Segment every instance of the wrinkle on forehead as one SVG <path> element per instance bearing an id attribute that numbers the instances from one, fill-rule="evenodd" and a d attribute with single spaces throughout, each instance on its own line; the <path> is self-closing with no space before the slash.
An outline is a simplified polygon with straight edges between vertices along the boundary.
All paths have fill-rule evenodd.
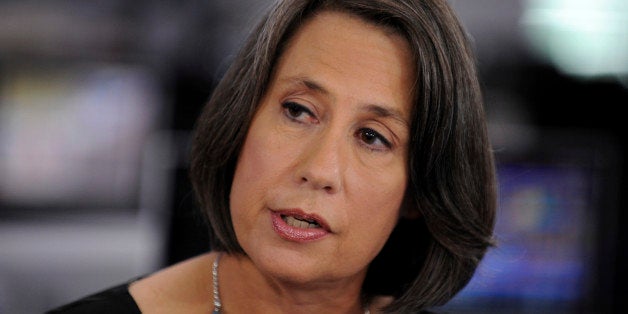
<path id="1" fill-rule="evenodd" d="M 412 104 L 415 72 L 408 43 L 404 37 L 386 27 L 376 25 L 356 16 L 340 12 L 324 11 L 308 19 L 292 37 L 276 66 L 273 81 L 307 76 L 310 80 L 319 81 L 318 77 L 342 77 L 343 81 L 334 81 L 338 84 L 325 85 L 326 91 L 320 88 L 321 84 L 308 86 L 313 90 L 323 92 L 329 96 L 333 96 L 339 92 L 352 92 L 355 99 L 367 104 L 376 104 L 401 105 L 403 121 L 407 122 Z M 370 88 L 360 90 L 353 88 L 366 80 L 371 84 Z M 402 86 L 402 92 L 392 86 L 397 84 Z M 362 25 L 358 28 L 354 27 L 356 21 Z M 362 73 L 357 77 L 356 72 Z M 321 83 L 328 83 L 321 79 Z M 277 77 L 280 72 L 282 77 Z"/>

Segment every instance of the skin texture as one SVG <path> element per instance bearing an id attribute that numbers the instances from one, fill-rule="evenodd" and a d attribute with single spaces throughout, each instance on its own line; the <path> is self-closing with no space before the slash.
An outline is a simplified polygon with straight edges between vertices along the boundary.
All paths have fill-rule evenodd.
<path id="1" fill-rule="evenodd" d="M 321 12 L 310 19 L 295 33 L 278 62 L 270 85 L 251 124 L 236 168 L 230 197 L 232 218 L 237 238 L 247 255 L 225 255 L 221 258 L 219 282 L 223 308 L 226 313 L 361 313 L 365 310 L 360 302 L 360 291 L 368 265 L 381 249 L 397 223 L 407 184 L 407 169 L 411 84 L 414 80 L 408 44 L 401 37 L 350 15 L 334 12 Z M 159 272 L 132 285 L 129 290 L 144 313 L 158 313 L 168 309 L 190 313 L 211 310 L 211 265 L 216 253 L 210 253 Z M 273 226 L 273 212 L 295 211 L 316 216 L 326 224 L 327 234 L 314 240 L 296 241 L 280 236 Z"/>
<path id="2" fill-rule="evenodd" d="M 257 271 L 282 293 L 289 291 L 332 291 L 337 299 L 340 294 L 356 299 L 368 265 L 384 244 L 396 224 L 407 183 L 407 148 L 411 95 L 409 83 L 413 81 L 409 49 L 404 39 L 356 18 L 340 13 L 324 12 L 314 17 L 297 32 L 279 61 L 270 86 L 252 122 L 236 169 L 230 198 L 233 223 L 238 241 L 254 265 L 250 270 Z M 330 231 L 324 238 L 306 242 L 290 241 L 279 236 L 272 226 L 272 213 L 294 209 L 325 219 Z"/>

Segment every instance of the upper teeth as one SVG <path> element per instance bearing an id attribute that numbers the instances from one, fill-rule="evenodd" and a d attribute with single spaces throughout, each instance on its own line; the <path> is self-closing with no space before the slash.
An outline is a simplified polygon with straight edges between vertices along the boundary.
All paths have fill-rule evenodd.
<path id="1" fill-rule="evenodd" d="M 303 220 L 298 219 L 292 216 L 282 216 L 283 220 L 289 225 L 293 227 L 300 228 L 317 228 L 320 226 L 315 222 L 311 222 Z"/>

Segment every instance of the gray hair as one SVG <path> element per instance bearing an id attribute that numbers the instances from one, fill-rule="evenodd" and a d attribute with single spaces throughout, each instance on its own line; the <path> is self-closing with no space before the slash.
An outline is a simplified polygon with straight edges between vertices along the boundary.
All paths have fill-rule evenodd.
<path id="1" fill-rule="evenodd" d="M 414 312 L 447 302 L 467 284 L 492 241 L 496 204 L 493 155 L 488 141 L 480 87 L 477 78 L 474 56 L 466 35 L 454 13 L 444 0 L 284 0 L 278 2 L 254 30 L 217 87 L 197 122 L 193 143 L 190 175 L 198 201 L 208 220 L 212 250 L 244 253 L 236 239 L 230 213 L 229 198 L 235 167 L 251 121 L 272 77 L 274 67 L 291 37 L 307 19 L 318 12 L 329 10 L 343 12 L 398 33 L 406 39 L 411 49 L 416 69 L 408 159 L 409 179 L 403 209 L 408 217 L 401 219 L 383 249 L 370 265 L 363 287 L 365 301 L 376 295 L 392 295 L 396 299 L 384 309 L 388 312 Z"/>

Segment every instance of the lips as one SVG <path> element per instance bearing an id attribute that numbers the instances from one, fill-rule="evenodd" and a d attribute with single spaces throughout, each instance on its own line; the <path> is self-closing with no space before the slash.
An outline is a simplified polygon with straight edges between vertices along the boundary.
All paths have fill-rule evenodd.
<path id="1" fill-rule="evenodd" d="M 297 209 L 292 210 L 287 210 L 271 211 L 273 229 L 281 238 L 295 242 L 309 242 L 321 239 L 330 233 L 330 230 L 327 224 L 322 218 L 315 215 L 305 213 Z"/>

